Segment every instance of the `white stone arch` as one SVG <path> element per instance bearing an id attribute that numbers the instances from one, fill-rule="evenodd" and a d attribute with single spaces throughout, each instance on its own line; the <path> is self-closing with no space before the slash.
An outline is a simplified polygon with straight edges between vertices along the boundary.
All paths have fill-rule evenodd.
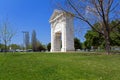
<path id="1" fill-rule="evenodd" d="M 60 51 L 63 52 L 72 51 L 76 50 L 74 48 L 74 34 L 73 19 L 74 18 L 73 14 L 69 13 L 59 10 L 54 10 L 53 14 L 50 19 L 51 27 L 51 52 L 56 52 Z"/>

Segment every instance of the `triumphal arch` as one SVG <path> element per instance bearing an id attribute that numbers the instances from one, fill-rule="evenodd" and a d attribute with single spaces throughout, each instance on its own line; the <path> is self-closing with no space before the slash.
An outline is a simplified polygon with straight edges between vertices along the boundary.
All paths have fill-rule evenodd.
<path id="1" fill-rule="evenodd" d="M 58 10 L 54 10 L 54 11 L 51 17 L 49 22 L 51 23 L 51 52 L 63 52 L 72 51 L 76 50 L 74 48 L 74 32 L 73 21 L 74 15 L 70 13 L 64 11 Z"/>

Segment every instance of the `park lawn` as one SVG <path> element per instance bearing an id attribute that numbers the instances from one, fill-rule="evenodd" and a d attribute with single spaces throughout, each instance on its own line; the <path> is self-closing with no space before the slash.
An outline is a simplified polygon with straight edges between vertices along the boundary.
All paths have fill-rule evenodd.
<path id="1" fill-rule="evenodd" d="M 91 53 L 92 54 L 88 53 L 67 53 L 68 54 L 62 53 L 23 53 L 8 53 L 6 54 L 0 53 L 0 80 L 120 80 L 120 56 L 119 54 L 113 55 L 98 55 Z"/>

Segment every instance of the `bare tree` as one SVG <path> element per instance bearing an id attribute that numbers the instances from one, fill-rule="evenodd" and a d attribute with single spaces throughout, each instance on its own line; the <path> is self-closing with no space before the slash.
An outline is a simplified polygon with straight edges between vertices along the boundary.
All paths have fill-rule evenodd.
<path id="1" fill-rule="evenodd" d="M 7 21 L 2 25 L 2 28 L 0 32 L 1 34 L 1 39 L 3 40 L 5 47 L 5 52 L 7 52 L 7 48 L 8 42 L 9 44 L 11 40 L 15 34 L 11 29 Z"/>
<path id="2" fill-rule="evenodd" d="M 119 6 L 120 0 L 64 0 L 64 4 L 63 2 L 61 3 L 57 3 L 57 4 L 59 8 L 60 9 L 65 10 L 63 11 L 69 12 L 73 14 L 74 14 L 75 17 L 80 20 L 85 22 L 86 23 L 94 30 L 100 34 L 102 34 L 105 40 L 106 45 L 105 46 L 107 54 L 111 53 L 110 52 L 110 34 L 113 29 L 119 25 L 120 25 L 120 9 L 119 11 L 120 5 Z M 110 22 L 113 20 L 117 20 L 117 23 L 114 25 L 110 25 Z M 95 22 L 96 23 L 99 23 L 99 28 L 94 27 Z"/>

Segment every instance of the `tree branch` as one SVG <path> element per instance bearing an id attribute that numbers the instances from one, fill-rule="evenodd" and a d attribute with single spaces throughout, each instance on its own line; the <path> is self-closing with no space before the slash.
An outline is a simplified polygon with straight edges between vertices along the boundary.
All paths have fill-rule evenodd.
<path id="1" fill-rule="evenodd" d="M 118 21 L 118 23 L 116 25 L 112 26 L 110 30 L 112 31 L 113 29 L 119 25 L 120 25 L 120 21 Z"/>

